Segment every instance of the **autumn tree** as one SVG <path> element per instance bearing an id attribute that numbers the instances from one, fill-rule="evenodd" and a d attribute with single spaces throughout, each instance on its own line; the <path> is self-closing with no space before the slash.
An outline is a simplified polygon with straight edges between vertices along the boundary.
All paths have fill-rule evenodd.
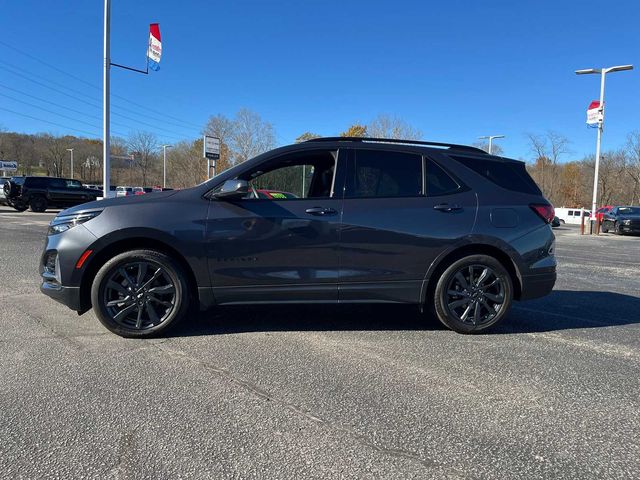
<path id="1" fill-rule="evenodd" d="M 357 123 L 356 123 L 348 127 L 344 132 L 340 133 L 340 137 L 366 137 L 368 133 L 367 130 L 367 126 Z"/>
<path id="2" fill-rule="evenodd" d="M 320 135 L 307 131 L 300 135 L 295 139 L 295 143 L 300 143 L 317 138 L 321 138 L 321 135 Z"/>

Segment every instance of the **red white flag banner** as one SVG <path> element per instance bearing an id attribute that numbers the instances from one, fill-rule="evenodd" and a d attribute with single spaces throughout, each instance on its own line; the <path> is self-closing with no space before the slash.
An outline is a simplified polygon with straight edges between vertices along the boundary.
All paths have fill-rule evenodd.
<path id="1" fill-rule="evenodd" d="M 601 122 L 603 118 L 603 114 L 600 103 L 599 101 L 592 101 L 589 105 L 587 111 L 587 125 L 596 125 Z"/>
<path id="2" fill-rule="evenodd" d="M 147 55 L 149 62 L 149 66 L 154 70 L 159 70 L 159 63 L 161 59 L 162 48 L 160 32 L 158 23 L 150 23 L 150 29 L 148 51 Z"/>

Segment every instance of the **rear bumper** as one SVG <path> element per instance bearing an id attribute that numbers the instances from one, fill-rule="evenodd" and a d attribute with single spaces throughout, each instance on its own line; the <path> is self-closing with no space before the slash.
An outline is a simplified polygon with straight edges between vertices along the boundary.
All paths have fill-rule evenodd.
<path id="1" fill-rule="evenodd" d="M 79 312 L 83 310 L 81 306 L 80 291 L 80 287 L 68 287 L 62 286 L 54 282 L 50 282 L 44 279 L 40 288 L 41 292 L 60 303 L 70 308 L 71 309 Z"/>
<path id="2" fill-rule="evenodd" d="M 522 285 L 521 294 L 519 300 L 529 300 L 545 296 L 551 292 L 556 282 L 557 276 L 555 269 L 547 272 L 522 276 Z"/>

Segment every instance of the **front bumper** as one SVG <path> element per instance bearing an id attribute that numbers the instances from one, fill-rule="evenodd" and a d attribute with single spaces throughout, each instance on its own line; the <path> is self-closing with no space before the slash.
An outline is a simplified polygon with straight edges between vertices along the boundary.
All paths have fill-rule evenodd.
<path id="1" fill-rule="evenodd" d="M 81 306 L 80 287 L 68 287 L 62 286 L 55 282 L 51 282 L 46 279 L 44 279 L 40 287 L 41 292 L 60 303 L 70 308 L 71 309 L 79 312 L 85 309 Z"/>

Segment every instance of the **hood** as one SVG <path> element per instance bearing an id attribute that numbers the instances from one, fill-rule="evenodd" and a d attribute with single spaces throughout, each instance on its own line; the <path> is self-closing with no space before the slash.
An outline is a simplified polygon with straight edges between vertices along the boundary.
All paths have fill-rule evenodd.
<path id="1" fill-rule="evenodd" d="M 157 202 L 177 194 L 181 190 L 170 190 L 172 191 L 157 192 L 153 192 L 142 195 L 133 195 L 122 197 L 111 198 L 84 203 L 67 209 L 62 211 L 59 215 L 66 215 L 84 212 L 84 211 L 99 210 L 109 207 L 123 206 L 132 204 L 153 203 Z"/>

